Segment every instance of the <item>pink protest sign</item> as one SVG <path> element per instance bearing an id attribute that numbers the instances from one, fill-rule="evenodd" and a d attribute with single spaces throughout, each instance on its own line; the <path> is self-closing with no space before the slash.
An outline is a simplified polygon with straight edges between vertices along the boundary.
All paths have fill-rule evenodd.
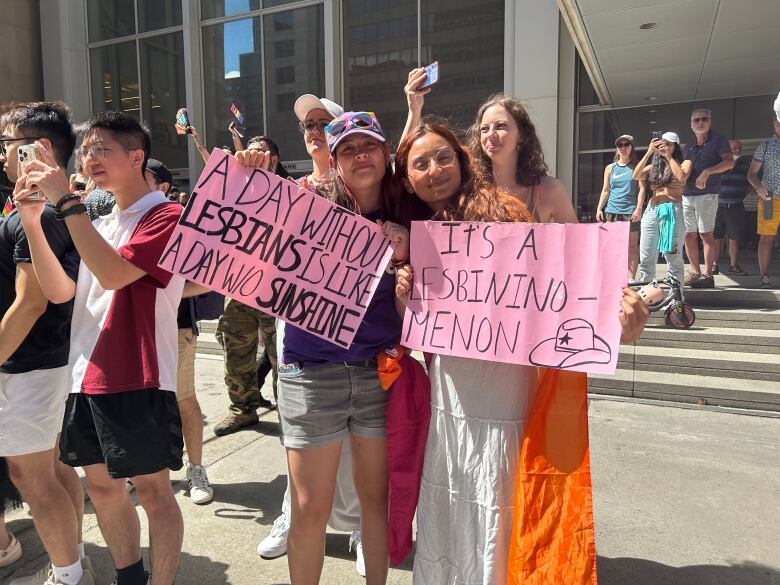
<path id="1" fill-rule="evenodd" d="M 214 149 L 159 263 L 161 267 L 241 302 L 260 309 L 310 333 L 348 349 L 392 254 L 389 242 L 376 224 L 271 173 L 242 167 L 234 157 Z"/>
<path id="2" fill-rule="evenodd" d="M 442 222 L 414 222 L 411 231 L 411 245 L 414 282 L 403 325 L 402 344 L 408 347 L 434 353 L 487 360 L 602 373 L 615 373 L 621 330 L 618 317 L 622 288 L 626 282 L 628 227 L 626 222 L 603 224 L 541 224 Z"/>

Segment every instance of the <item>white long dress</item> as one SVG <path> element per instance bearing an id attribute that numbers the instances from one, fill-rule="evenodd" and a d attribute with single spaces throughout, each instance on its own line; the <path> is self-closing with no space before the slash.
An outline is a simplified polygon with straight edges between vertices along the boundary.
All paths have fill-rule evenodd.
<path id="1" fill-rule="evenodd" d="M 520 445 L 538 382 L 536 368 L 447 356 L 435 356 L 430 367 L 432 402 L 431 425 L 427 442 L 417 517 L 417 546 L 414 562 L 413 585 L 503 585 L 506 581 L 507 558 L 513 518 L 514 488 Z"/>

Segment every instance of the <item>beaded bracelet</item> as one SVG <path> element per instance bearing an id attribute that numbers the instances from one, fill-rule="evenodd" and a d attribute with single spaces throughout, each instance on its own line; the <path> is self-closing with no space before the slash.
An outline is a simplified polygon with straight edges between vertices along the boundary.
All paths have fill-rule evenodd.
<path id="1" fill-rule="evenodd" d="M 68 202 L 77 200 L 81 201 L 81 196 L 76 193 L 67 193 L 60 198 L 55 205 L 55 209 L 57 213 L 62 213 L 62 206 Z"/>

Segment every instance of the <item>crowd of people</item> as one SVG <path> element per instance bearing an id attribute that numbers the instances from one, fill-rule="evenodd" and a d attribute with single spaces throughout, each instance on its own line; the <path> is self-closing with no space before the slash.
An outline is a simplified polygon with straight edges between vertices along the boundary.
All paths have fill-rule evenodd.
<path id="1" fill-rule="evenodd" d="M 719 259 L 722 255 L 723 239 L 727 240 L 728 269 L 724 273 L 730 276 L 749 276 L 738 262 L 740 244 L 750 244 L 758 235 L 758 263 L 760 275 L 754 286 L 770 289 L 769 268 L 773 244 L 780 225 L 780 212 L 772 201 L 778 198 L 780 157 L 780 97 L 772 114 L 773 135 L 758 145 L 751 160 L 741 156 L 744 144 L 712 129 L 712 114 L 710 110 L 697 108 L 691 112 L 691 138 L 683 148 L 679 134 L 672 131 L 654 133 L 642 159 L 638 160 L 634 138 L 626 133 L 616 140 L 614 162 L 605 166 L 603 186 L 597 206 L 597 221 L 630 221 L 628 279 L 637 281 L 645 282 L 654 279 L 658 252 L 664 254 L 670 273 L 686 286 L 693 288 L 714 288 L 714 275 L 720 274 Z M 745 200 L 754 192 L 759 203 L 752 214 L 746 210 Z M 690 271 L 684 276 L 683 249 L 688 259 Z M 699 238 L 702 244 L 702 255 L 699 248 Z"/>
<path id="2" fill-rule="evenodd" d="M 174 188 L 172 172 L 152 155 L 149 131 L 135 118 L 119 111 L 98 112 L 74 127 L 66 104 L 45 102 L 12 104 L 0 118 L 0 144 L 5 173 L 15 183 L 12 212 L 0 222 L 0 512 L 25 500 L 51 564 L 36 575 L 14 579 L 12 585 L 93 585 L 97 580 L 81 539 L 85 495 L 75 468 L 83 468 L 88 493 L 116 570 L 116 585 L 172 585 L 182 549 L 183 517 L 171 487 L 170 474 L 185 465 L 191 502 L 203 505 L 215 497 L 202 461 L 203 427 L 194 374 L 199 319 L 219 317 L 217 337 L 223 349 L 229 409 L 213 430 L 220 437 L 258 422 L 258 409 L 277 408 L 289 477 L 279 517 L 256 550 L 264 558 L 287 554 L 292 584 L 317 584 L 323 569 L 326 527 L 349 532 L 357 554 L 356 569 L 370 585 L 385 583 L 388 569 L 388 384 L 405 384 L 404 392 L 422 394 L 431 412 L 419 479 L 414 584 L 506 582 L 519 450 L 541 375 L 540 368 L 432 354 L 425 369 L 400 346 L 401 324 L 414 278 L 408 229 L 415 220 L 570 223 L 578 221 L 565 186 L 549 174 L 533 122 L 523 105 L 510 95 L 492 96 L 479 107 L 466 143 L 443 121 L 423 116 L 425 69 L 414 69 L 404 87 L 410 111 L 396 150 L 372 111 L 346 111 L 333 101 L 306 93 L 293 106 L 313 169 L 296 183 L 377 224 L 395 248 L 350 348 L 344 349 L 232 299 L 226 299 L 157 266 L 188 197 Z M 639 162 L 630 135 L 618 138 L 615 162 L 606 168 L 598 219 L 632 222 L 628 275 L 652 278 L 659 247 L 682 280 L 682 242 L 692 263 L 688 283 L 705 283 L 716 264 L 716 236 L 733 238 L 729 197 L 723 199 L 725 233 L 715 230 L 722 174 L 735 165 L 725 137 L 710 131 L 710 114 L 697 110 L 691 120 L 695 138 L 683 151 L 678 135 L 668 131 L 653 141 Z M 746 175 L 767 208 L 770 194 L 779 195 L 780 117 L 773 137 L 758 148 Z M 257 135 L 246 142 L 233 126 L 234 156 L 243 167 L 260 168 L 291 180 L 273 138 Z M 638 293 L 626 287 L 615 313 L 625 342 L 639 338 L 649 314 Z M 151 566 L 145 567 L 141 554 L 140 520 L 128 491 L 129 481 L 148 520 Z M 6 531 L 0 515 L 0 567 L 21 557 L 20 543 Z M 759 233 L 767 236 L 780 220 L 780 202 L 771 218 L 759 220 Z M 273 402 L 259 392 L 268 373 L 273 377 Z M 35 157 L 20 166 L 19 148 L 34 145 Z M 204 160 L 209 156 L 194 128 L 187 128 Z M 699 270 L 697 232 L 704 241 L 704 270 Z M 381 366 L 391 359 L 398 367 L 390 382 Z M 75 151 L 75 173 L 65 172 Z"/>

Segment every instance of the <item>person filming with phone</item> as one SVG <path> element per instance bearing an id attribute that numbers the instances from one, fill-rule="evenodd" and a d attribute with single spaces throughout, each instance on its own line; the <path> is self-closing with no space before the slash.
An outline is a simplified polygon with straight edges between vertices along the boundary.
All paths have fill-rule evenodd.
<path id="1" fill-rule="evenodd" d="M 641 221 L 639 280 L 644 283 L 655 278 L 657 256 L 659 251 L 663 253 L 668 264 L 670 274 L 682 282 L 684 270 L 684 265 L 681 248 L 685 235 L 685 225 L 683 217 L 682 196 L 685 183 L 690 174 L 691 162 L 683 159 L 679 136 L 673 132 L 665 132 L 659 138 L 653 137 L 644 156 L 634 168 L 633 178 L 638 181 L 647 180 L 652 193 Z"/>

